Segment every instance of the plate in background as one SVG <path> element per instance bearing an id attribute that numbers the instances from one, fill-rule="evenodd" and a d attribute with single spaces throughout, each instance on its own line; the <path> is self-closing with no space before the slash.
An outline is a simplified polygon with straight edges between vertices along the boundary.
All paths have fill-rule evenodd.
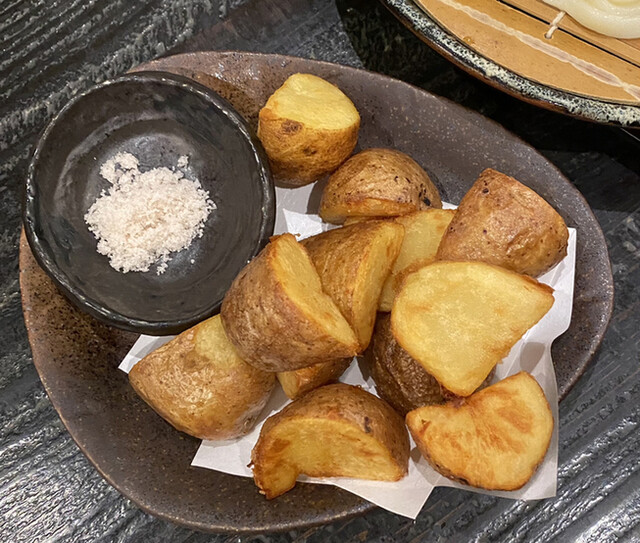
<path id="1" fill-rule="evenodd" d="M 544 35 L 558 10 L 538 0 L 381 0 L 385 5 L 414 33 L 438 52 L 463 69 L 487 83 L 516 97 L 539 106 L 591 121 L 629 127 L 640 127 L 640 40 L 616 40 L 586 29 L 565 15 L 551 39 L 546 39 Z"/>
<path id="2" fill-rule="evenodd" d="M 23 237 L 20 252 L 21 285 L 25 318 L 34 362 L 51 401 L 80 449 L 112 485 L 144 510 L 162 518 L 194 529 L 223 532 L 262 532 L 285 531 L 340 520 L 372 510 L 372 504 L 332 486 L 301 484 L 277 499 L 268 501 L 258 493 L 252 480 L 189 466 L 200 442 L 170 427 L 136 395 L 117 366 L 135 339 L 134 335 L 105 326 L 71 306 L 36 264 Z M 496 123 L 476 113 L 400 81 L 377 74 L 333 64 L 277 55 L 225 52 L 200 52 L 165 58 L 140 66 L 139 70 L 163 70 L 190 77 L 222 94 L 255 128 L 258 111 L 268 97 L 292 72 L 314 73 L 338 85 L 354 102 L 362 117 L 359 147 L 395 147 L 410 154 L 434 176 L 444 199 L 457 204 L 483 168 L 491 166 L 517 178 L 544 196 L 578 232 L 576 278 L 573 317 L 570 329 L 554 343 L 553 350 L 560 396 L 564 396 L 589 364 L 604 335 L 613 306 L 613 283 L 604 236 L 591 210 L 577 189 L 542 155 Z"/>

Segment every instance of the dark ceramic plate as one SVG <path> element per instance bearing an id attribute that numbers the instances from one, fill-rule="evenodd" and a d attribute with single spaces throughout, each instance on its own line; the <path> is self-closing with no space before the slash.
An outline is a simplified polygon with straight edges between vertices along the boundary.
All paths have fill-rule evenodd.
<path id="1" fill-rule="evenodd" d="M 104 326 L 69 305 L 35 263 L 23 241 L 21 248 L 21 283 L 25 316 L 36 367 L 53 403 L 77 444 L 108 481 L 143 509 L 165 519 L 202 530 L 250 532 L 281 531 L 329 522 L 366 512 L 374 506 L 340 489 L 323 485 L 300 484 L 280 498 L 268 502 L 256 490 L 252 480 L 189 467 L 199 442 L 171 428 L 136 396 L 117 366 L 135 337 Z M 290 74 L 301 71 L 316 74 L 337 84 L 351 97 L 362 116 L 360 147 L 393 146 L 411 154 L 432 173 L 447 201 L 457 203 L 483 168 L 491 166 L 519 178 L 551 202 L 578 233 L 576 287 L 571 328 L 552 346 L 561 397 L 566 394 L 589 363 L 605 332 L 612 307 L 612 278 L 604 237 L 588 205 L 571 183 L 539 153 L 493 122 L 477 114 L 397 80 L 343 66 L 277 55 L 207 52 L 170 57 L 145 65 L 143 69 L 166 70 L 190 76 L 220 92 L 255 126 L 258 110 L 268 97 Z"/>
<path id="2" fill-rule="evenodd" d="M 640 127 L 640 106 L 628 103 L 616 102 L 567 91 L 554 87 L 552 81 L 547 85 L 524 77 L 500 65 L 489 58 L 478 53 L 462 40 L 443 27 L 411 0 L 381 0 L 399 20 L 420 38 L 441 54 L 469 73 L 491 85 L 525 101 L 530 102 L 542 107 L 595 122 L 632 127 Z"/>
<path id="3" fill-rule="evenodd" d="M 38 261 L 68 297 L 81 308 L 107 323 L 132 331 L 157 335 L 178 333 L 218 311 L 224 295 L 237 274 L 251 258 L 257 254 L 273 231 L 275 213 L 274 190 L 266 158 L 261 145 L 243 118 L 223 99 L 210 89 L 180 75 L 146 72 L 126 75 L 99 85 L 74 98 L 48 125 L 34 153 L 26 185 L 24 221 L 27 238 Z M 108 259 L 96 251 L 97 241 L 84 222 L 84 214 L 109 183 L 100 174 L 100 166 L 120 152 L 130 152 L 139 158 L 141 171 L 161 166 L 175 167 L 181 155 L 189 156 L 188 175 L 198 179 L 217 207 L 209 215 L 201 237 L 194 239 L 189 247 L 173 255 L 164 273 L 158 274 L 154 265 L 148 272 L 121 273 L 110 266 Z"/>

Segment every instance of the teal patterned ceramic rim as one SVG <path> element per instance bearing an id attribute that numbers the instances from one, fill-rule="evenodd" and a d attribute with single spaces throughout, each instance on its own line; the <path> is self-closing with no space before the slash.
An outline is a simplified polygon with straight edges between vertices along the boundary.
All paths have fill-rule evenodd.
<path id="1" fill-rule="evenodd" d="M 599 123 L 616 125 L 631 128 L 640 128 L 640 106 L 616 103 L 582 96 L 543 85 L 521 76 L 472 50 L 440 25 L 411 0 L 381 0 L 396 16 L 404 24 L 420 38 L 441 54 L 466 71 L 497 88 L 527 102 L 572 116 Z"/>

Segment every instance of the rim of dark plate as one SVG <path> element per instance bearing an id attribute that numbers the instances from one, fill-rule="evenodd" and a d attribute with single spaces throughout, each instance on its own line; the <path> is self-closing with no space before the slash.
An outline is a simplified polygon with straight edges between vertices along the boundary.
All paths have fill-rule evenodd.
<path id="1" fill-rule="evenodd" d="M 380 0 L 409 30 L 439 53 L 459 67 L 476 77 L 502 91 L 534 105 L 547 108 L 580 119 L 598 123 L 630 128 L 640 127 L 640 106 L 610 102 L 577 94 L 547 86 L 517 74 L 471 49 L 410 0 Z"/>
<path id="2" fill-rule="evenodd" d="M 43 131 L 33 152 L 24 186 L 22 202 L 22 218 L 27 240 L 37 262 L 67 297 L 77 306 L 104 323 L 129 331 L 154 335 L 174 334 L 215 314 L 220 308 L 222 300 L 217 301 L 208 308 L 187 319 L 152 321 L 126 316 L 79 292 L 57 265 L 54 258 L 43 249 L 40 236 L 36 233 L 35 187 L 35 170 L 41 155 L 53 130 L 72 107 L 89 95 L 100 92 L 105 88 L 125 83 L 144 83 L 148 81 L 156 83 L 168 84 L 200 97 L 221 111 L 234 125 L 248 142 L 259 173 L 262 191 L 262 220 L 260 225 L 259 240 L 249 258 L 255 257 L 266 244 L 273 233 L 275 221 L 275 188 L 266 153 L 257 137 L 248 123 L 233 107 L 230 103 L 213 90 L 187 77 L 157 70 L 150 70 L 128 73 L 102 82 L 76 95 L 57 113 L 51 119 Z"/>

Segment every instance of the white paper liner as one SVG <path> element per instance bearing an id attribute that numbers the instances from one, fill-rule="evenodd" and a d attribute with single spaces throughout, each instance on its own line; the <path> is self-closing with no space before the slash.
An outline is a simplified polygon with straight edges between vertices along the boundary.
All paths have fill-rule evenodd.
<path id="1" fill-rule="evenodd" d="M 523 500 L 535 500 L 554 496 L 556 492 L 558 445 L 558 401 L 555 375 L 551 354 L 551 343 L 568 328 L 571 318 L 574 284 L 576 245 L 576 231 L 569 228 L 569 241 L 567 255 L 559 264 L 538 279 L 554 288 L 555 302 L 550 311 L 514 345 L 508 356 L 497 366 L 494 382 L 524 370 L 531 373 L 542 387 L 551 407 L 555 423 L 553 435 L 545 459 L 530 481 L 521 490 L 508 492 L 479 490 L 450 480 L 433 470 L 421 456 L 412 440 L 408 475 L 399 482 L 391 483 L 339 478 L 313 479 L 301 475 L 299 481 L 338 486 L 396 514 L 415 519 L 435 486 L 450 486 L 485 494 Z M 240 476 L 253 477 L 248 467 L 252 450 L 265 419 L 290 402 L 278 385 L 252 432 L 241 438 L 225 441 L 202 441 L 191 465 Z M 334 227 L 322 222 L 320 217 L 306 210 L 314 185 L 299 188 L 276 190 L 277 211 L 275 233 L 292 232 L 304 238 Z M 127 373 L 138 361 L 173 337 L 141 336 L 118 367 Z M 353 363 L 340 380 L 348 384 L 359 385 L 375 395 L 375 387 L 372 378 L 363 371 L 358 363 Z M 444 204 L 448 209 L 456 206 Z"/>

